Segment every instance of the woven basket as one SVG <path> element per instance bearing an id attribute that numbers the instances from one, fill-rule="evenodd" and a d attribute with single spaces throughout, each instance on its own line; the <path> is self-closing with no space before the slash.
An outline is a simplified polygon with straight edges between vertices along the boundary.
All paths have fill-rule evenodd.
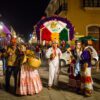
<path id="1" fill-rule="evenodd" d="M 39 58 L 35 58 L 32 57 L 28 58 L 28 62 L 29 66 L 33 67 L 31 68 L 36 68 L 40 67 L 41 63 L 41 60 Z"/>

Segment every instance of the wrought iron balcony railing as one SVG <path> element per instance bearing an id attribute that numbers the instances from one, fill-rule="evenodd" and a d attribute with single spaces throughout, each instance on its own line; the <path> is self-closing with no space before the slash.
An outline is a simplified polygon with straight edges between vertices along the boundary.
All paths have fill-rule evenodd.
<path id="1" fill-rule="evenodd" d="M 100 0 L 82 0 L 82 3 L 83 7 L 97 8 L 100 8 Z"/>
<path id="2" fill-rule="evenodd" d="M 62 11 L 67 11 L 68 7 L 66 2 L 65 4 L 60 5 L 59 7 L 55 12 L 55 14 L 58 14 Z"/>

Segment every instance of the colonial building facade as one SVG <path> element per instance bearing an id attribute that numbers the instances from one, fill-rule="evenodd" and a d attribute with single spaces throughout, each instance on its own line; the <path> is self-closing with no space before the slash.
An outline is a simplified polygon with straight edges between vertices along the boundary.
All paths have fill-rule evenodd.
<path id="1" fill-rule="evenodd" d="M 99 39 L 99 41 L 94 45 L 97 50 L 100 50 L 99 42 L 100 40 L 100 0 L 51 0 L 46 10 L 45 11 L 45 12 L 48 17 L 50 16 L 57 15 L 68 19 L 72 23 L 75 28 L 75 34 L 77 37 L 89 35 L 93 36 Z"/>

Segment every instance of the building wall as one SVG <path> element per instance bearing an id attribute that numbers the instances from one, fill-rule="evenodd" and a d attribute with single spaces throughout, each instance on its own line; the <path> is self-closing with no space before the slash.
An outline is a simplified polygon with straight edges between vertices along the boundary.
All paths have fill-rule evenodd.
<path id="1" fill-rule="evenodd" d="M 97 7 L 92 8 L 94 7 L 91 8 L 91 7 L 87 9 L 83 8 L 82 5 L 82 0 L 66 0 L 67 4 L 67 8 L 66 12 L 65 10 L 62 10 L 59 14 L 59 16 L 66 18 L 70 21 L 75 28 L 75 37 L 78 37 L 76 38 L 84 36 L 89 35 L 95 36 L 96 38 L 98 37 L 100 39 L 100 7 L 96 8 Z M 95 25 L 93 26 L 99 26 L 99 32 L 95 34 L 96 33 L 92 34 L 88 34 L 88 27 Z M 53 6 L 51 3 L 47 8 L 49 8 L 50 5 L 54 10 L 54 7 L 56 11 L 57 10 L 56 8 L 58 7 L 59 3 L 60 0 L 55 0 L 56 2 L 55 1 Z M 51 16 L 55 14 L 54 13 L 51 8 L 51 10 L 46 9 L 47 16 Z M 97 49 L 95 50 L 100 50 L 100 48 L 99 44 L 100 40 L 95 44 L 97 45 L 94 44 L 94 47 Z M 54 0 L 52 0 L 50 0 L 52 1 Z"/>
<path id="2" fill-rule="evenodd" d="M 100 25 L 100 8 L 96 10 L 95 9 L 91 10 L 85 10 L 85 9 L 81 7 L 81 0 L 67 0 L 68 2 L 67 18 L 67 19 L 71 21 L 71 22 L 74 26 L 75 28 L 75 32 L 78 32 L 76 33 L 87 35 L 88 34 L 86 30 L 87 26 L 91 24 L 91 25 L 95 24 L 93 25 Z"/>

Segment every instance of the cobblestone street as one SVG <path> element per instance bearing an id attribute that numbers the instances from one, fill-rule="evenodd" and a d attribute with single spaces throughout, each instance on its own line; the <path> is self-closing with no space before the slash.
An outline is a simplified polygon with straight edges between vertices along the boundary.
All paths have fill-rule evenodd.
<path id="1" fill-rule="evenodd" d="M 44 87 L 42 91 L 38 94 L 31 96 L 27 95 L 29 96 L 15 96 L 13 93 L 13 88 L 12 88 L 11 87 L 11 92 L 9 93 L 4 90 L 4 86 L 2 86 L 2 88 L 0 90 L 0 100 L 19 100 L 17 99 L 22 100 L 84 100 L 82 99 L 87 100 L 99 100 L 99 98 L 98 98 L 100 94 L 100 72 L 98 72 L 98 73 L 94 71 L 93 73 L 94 87 L 94 91 L 93 96 L 89 97 L 85 97 L 82 95 L 75 93 L 75 90 L 72 89 L 67 86 L 68 78 L 67 74 L 63 74 L 61 73 L 59 77 L 59 86 L 58 88 L 54 88 L 50 90 L 47 89 L 48 75 L 48 67 L 41 67 L 39 70 L 39 71 L 42 81 Z M 4 79 L 1 78 L 0 81 L 0 83 L 4 84 Z M 11 80 L 11 86 L 13 87 L 13 78 Z"/>
<path id="2" fill-rule="evenodd" d="M 0 0 L 0 100 L 100 100 L 99 95 L 100 97 L 100 0 Z"/>

